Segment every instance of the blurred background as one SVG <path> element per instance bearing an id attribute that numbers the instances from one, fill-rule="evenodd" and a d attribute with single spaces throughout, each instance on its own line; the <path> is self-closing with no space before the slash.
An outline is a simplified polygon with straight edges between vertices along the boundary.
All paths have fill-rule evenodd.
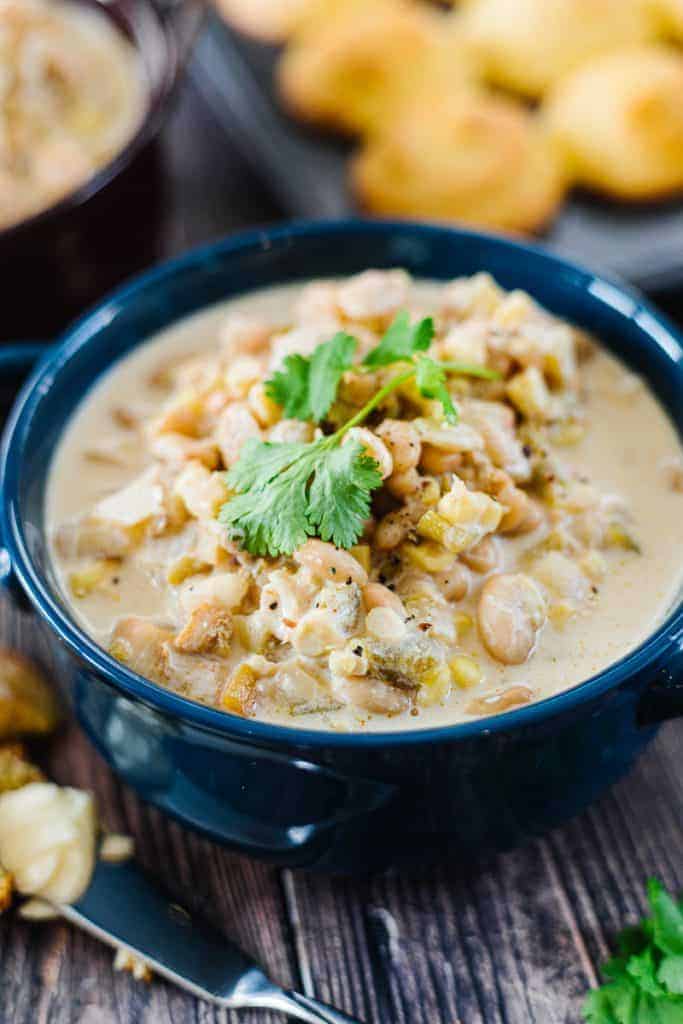
<path id="1" fill-rule="evenodd" d="M 683 318 L 683 8 L 682 0 L 463 0 L 455 4 L 414 0 L 114 0 L 0 0 L 0 264 L 3 274 L 1 340 L 49 339 L 121 280 L 162 259 L 244 227 L 301 217 L 386 216 L 452 222 L 524 236 L 630 282 Z"/>

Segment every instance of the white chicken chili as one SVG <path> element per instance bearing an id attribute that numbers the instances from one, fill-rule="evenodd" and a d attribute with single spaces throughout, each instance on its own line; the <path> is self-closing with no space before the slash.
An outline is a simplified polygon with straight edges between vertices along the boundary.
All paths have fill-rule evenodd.
<path id="1" fill-rule="evenodd" d="M 121 151 L 141 123 L 147 100 L 143 73 L 133 46 L 97 6 L 73 0 L 0 0 L 0 230 L 48 207 L 85 182 Z"/>
<path id="2" fill-rule="evenodd" d="M 228 712 L 308 728 L 376 731 L 444 725 L 514 708 L 570 688 L 614 662 L 652 633 L 680 592 L 683 533 L 683 466 L 676 431 L 645 384 L 580 332 L 550 315 L 522 291 L 505 292 L 485 273 L 443 284 L 413 281 L 400 269 L 253 293 L 187 318 L 120 361 L 87 395 L 68 426 L 51 468 L 46 511 L 54 564 L 66 602 L 85 631 L 123 663 L 163 687 Z"/>

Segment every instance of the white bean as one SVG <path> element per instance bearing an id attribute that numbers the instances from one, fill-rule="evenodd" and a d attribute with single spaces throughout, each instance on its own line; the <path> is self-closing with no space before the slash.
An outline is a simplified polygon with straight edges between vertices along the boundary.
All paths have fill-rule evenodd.
<path id="1" fill-rule="evenodd" d="M 369 611 L 374 608 L 381 607 L 390 608 L 399 615 L 404 616 L 407 614 L 403 603 L 397 594 L 382 584 L 376 582 L 372 582 L 367 584 L 363 590 L 363 600 L 366 610 Z"/>
<path id="2" fill-rule="evenodd" d="M 484 644 L 492 656 L 505 664 L 520 664 L 526 661 L 534 649 L 538 634 L 546 619 L 546 606 L 542 593 L 532 579 L 523 574 L 498 574 L 489 579 L 482 590 L 478 605 L 477 616 L 479 631 Z"/>
<path id="3" fill-rule="evenodd" d="M 230 467 L 238 460 L 242 447 L 249 438 L 260 438 L 262 434 L 259 425 L 249 409 L 245 404 L 235 403 L 228 406 L 220 417 L 216 430 L 215 439 L 220 451 L 225 466 Z"/>
<path id="4" fill-rule="evenodd" d="M 349 580 L 363 587 L 368 583 L 367 573 L 356 559 L 345 551 L 335 548 L 332 544 L 315 539 L 311 539 L 302 545 L 293 555 L 294 560 L 300 565 L 308 569 L 313 575 L 342 584 Z"/>
<path id="5" fill-rule="evenodd" d="M 376 434 L 387 446 L 392 456 L 394 473 L 401 474 L 417 466 L 420 459 L 421 449 L 421 442 L 420 437 L 414 427 L 408 422 L 390 419 L 385 419 L 377 429 Z"/>

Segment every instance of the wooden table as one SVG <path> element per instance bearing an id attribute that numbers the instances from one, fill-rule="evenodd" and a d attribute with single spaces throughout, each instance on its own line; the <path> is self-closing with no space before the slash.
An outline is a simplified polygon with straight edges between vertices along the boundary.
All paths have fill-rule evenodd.
<path id="1" fill-rule="evenodd" d="M 61 782 L 94 789 L 107 827 L 135 835 L 138 853 L 190 907 L 202 911 L 264 964 L 275 979 L 333 1003 L 370 1024 L 579 1024 L 581 1000 L 596 978 L 616 930 L 643 914 L 645 878 L 655 873 L 672 889 L 683 889 L 683 770 L 679 767 L 683 725 L 665 727 L 634 772 L 582 817 L 523 850 L 508 853 L 465 873 L 446 863 L 420 877 L 389 875 L 354 881 L 291 874 L 247 861 L 189 833 L 138 801 L 114 776 L 73 728 L 56 738 L 49 756 L 50 771 Z M 0 918 L 0 1024 L 238 1024 L 275 1024 L 283 1019 L 274 1014 L 225 1014 L 155 979 L 149 986 L 113 970 L 111 952 L 61 923 L 27 924 L 11 913 Z M 246 224 L 276 219 L 281 213 L 258 187 L 188 86 L 162 139 L 170 194 L 164 247 L 168 254 Z M 0 643 L 18 646 L 49 665 L 49 657 L 31 620 L 0 600 Z"/>

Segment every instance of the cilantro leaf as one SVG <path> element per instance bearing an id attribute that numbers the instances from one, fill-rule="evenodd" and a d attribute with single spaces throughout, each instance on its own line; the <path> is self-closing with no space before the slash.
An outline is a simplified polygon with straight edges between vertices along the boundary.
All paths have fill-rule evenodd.
<path id="1" fill-rule="evenodd" d="M 638 994 L 636 986 L 631 982 L 625 979 L 620 979 L 591 992 L 584 1003 L 583 1012 L 584 1019 L 590 1024 L 635 1024 L 636 1020 L 635 1014 L 638 1002 Z"/>
<path id="2" fill-rule="evenodd" d="M 648 883 L 648 894 L 653 913 L 653 940 L 656 946 L 664 953 L 672 955 L 683 955 L 683 912 L 677 903 L 666 891 L 663 885 L 657 879 L 650 879 Z"/>
<path id="3" fill-rule="evenodd" d="M 407 311 L 400 311 L 385 333 L 378 345 L 368 353 L 364 360 L 364 365 L 370 367 L 377 367 L 408 360 L 416 353 L 428 349 L 435 334 L 433 318 L 426 318 L 412 325 Z"/>
<path id="4" fill-rule="evenodd" d="M 308 483 L 316 464 L 320 442 L 298 445 L 265 443 L 252 439 L 243 449 L 239 460 L 227 475 L 228 485 L 243 492 L 225 502 L 219 513 L 219 521 L 228 528 L 229 536 L 239 541 L 246 550 L 256 556 L 290 554 L 305 542 L 312 531 L 307 520 L 308 499 L 307 494 Z M 257 467 L 254 471 L 249 464 L 250 457 L 255 460 Z"/>
<path id="5" fill-rule="evenodd" d="M 292 354 L 285 357 L 281 370 L 277 371 L 272 378 L 266 382 L 265 387 L 266 395 L 283 408 L 284 413 L 287 418 L 294 418 L 306 421 L 312 418 L 310 399 L 310 360 L 299 354 Z"/>
<path id="6" fill-rule="evenodd" d="M 584 1019 L 591 1024 L 680 1024 L 683 1020 L 683 955 L 678 950 L 682 935 L 683 909 L 666 891 L 659 881 L 651 880 L 648 884 L 648 895 L 653 914 L 635 927 L 627 928 L 618 938 L 620 955 L 613 958 L 604 966 L 603 971 L 610 981 L 599 989 L 589 994 L 583 1008 Z"/>
<path id="7" fill-rule="evenodd" d="M 364 522 L 370 514 L 370 494 L 381 485 L 381 474 L 377 462 L 365 454 L 361 443 L 349 441 L 345 444 L 331 449 L 316 471 L 310 486 L 308 520 L 315 528 L 316 535 L 326 541 L 332 541 L 337 547 L 350 548 L 362 533 Z"/>
<path id="8" fill-rule="evenodd" d="M 323 420 L 335 400 L 341 376 L 352 364 L 352 359 L 358 343 L 354 337 L 344 332 L 338 332 L 329 340 L 317 346 L 310 357 L 294 354 L 289 355 L 284 359 L 282 368 L 265 384 L 266 394 L 282 408 L 286 417 L 319 423 Z"/>
<path id="9" fill-rule="evenodd" d="M 240 459 L 226 474 L 226 482 L 231 490 L 241 492 L 249 490 L 262 491 L 280 472 L 307 452 L 309 445 L 302 443 L 284 443 L 264 442 L 252 437 L 247 440 L 242 448 Z"/>
<path id="10" fill-rule="evenodd" d="M 340 380 L 344 372 L 350 368 L 358 344 L 357 339 L 343 332 L 338 332 L 331 340 L 317 346 L 311 357 L 310 364 L 309 385 L 311 418 L 317 423 L 323 420 L 335 400 Z"/>
<path id="11" fill-rule="evenodd" d="M 657 979 L 657 965 L 652 947 L 647 947 L 642 953 L 631 956 L 626 966 L 626 972 L 636 983 L 642 992 L 657 998 L 666 996 L 666 992 Z"/>
<path id="12" fill-rule="evenodd" d="M 683 956 L 665 956 L 662 960 L 657 976 L 659 980 L 671 994 L 679 995 L 683 995 Z"/>
<path id="13" fill-rule="evenodd" d="M 227 475 L 228 485 L 239 493 L 223 504 L 218 520 L 228 528 L 229 535 L 253 555 L 266 556 L 290 555 L 310 537 L 316 535 L 341 547 L 351 547 L 362 533 L 364 519 L 369 515 L 371 491 L 381 485 L 381 475 L 376 461 L 363 454 L 362 446 L 357 443 L 339 444 L 336 435 L 307 444 L 280 444 L 250 439 L 243 448 L 239 460 Z"/>
<path id="14" fill-rule="evenodd" d="M 446 419 L 453 424 L 458 422 L 458 413 L 446 385 L 446 373 L 440 364 L 426 356 L 420 355 L 416 361 L 416 384 L 418 389 L 423 396 L 441 401 Z"/>

